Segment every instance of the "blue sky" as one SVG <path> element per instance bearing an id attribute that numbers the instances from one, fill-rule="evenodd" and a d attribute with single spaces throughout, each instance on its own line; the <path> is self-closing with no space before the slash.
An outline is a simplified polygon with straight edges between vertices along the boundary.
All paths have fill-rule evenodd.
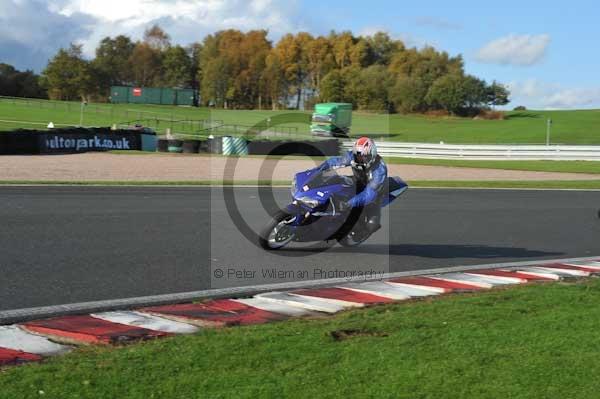
<path id="1" fill-rule="evenodd" d="M 325 34 L 331 30 L 352 30 L 356 35 L 382 30 L 412 46 L 432 45 L 453 55 L 463 54 L 467 72 L 491 81 L 496 80 L 509 85 L 513 93 L 513 106 L 522 104 L 532 108 L 600 108 L 600 58 L 597 41 L 600 36 L 600 4 L 590 1 L 574 0 L 556 7 L 545 1 L 520 2 L 509 0 L 498 2 L 432 0 L 417 2 L 379 0 L 363 1 L 355 0 L 339 1 L 305 0 L 287 1 L 265 0 L 0 0 L 0 62 L 9 62 L 20 68 L 32 68 L 39 72 L 50 56 L 60 47 L 76 41 L 83 44 L 87 54 L 92 55 L 94 47 L 102 37 L 123 33 L 139 38 L 146 27 L 158 21 L 178 43 L 185 44 L 199 40 L 207 33 L 226 28 L 250 29 L 269 28 L 271 39 L 276 40 L 284 33 L 305 30 L 315 34 Z"/>
<path id="2" fill-rule="evenodd" d="M 447 51 L 451 54 L 463 54 L 467 72 L 489 80 L 497 80 L 512 86 L 514 94 L 513 106 L 520 101 L 531 107 L 546 108 L 600 108 L 600 56 L 598 40 L 600 36 L 600 3 L 591 1 L 571 1 L 554 8 L 549 1 L 521 1 L 505 0 L 501 2 L 463 1 L 437 1 L 403 2 L 383 0 L 366 2 L 357 0 L 347 0 L 339 7 L 342 19 L 323 1 L 307 0 L 303 5 L 321 15 L 321 25 L 330 25 L 338 29 L 350 29 L 356 32 L 384 29 L 396 37 L 405 38 L 411 44 L 420 46 L 426 43 Z M 526 36 L 543 38 L 544 50 L 538 59 L 527 65 L 517 62 L 510 62 L 511 53 L 487 60 L 478 57 L 479 51 L 488 44 L 503 38 L 521 38 Z M 508 46 L 510 39 L 498 44 Z"/>

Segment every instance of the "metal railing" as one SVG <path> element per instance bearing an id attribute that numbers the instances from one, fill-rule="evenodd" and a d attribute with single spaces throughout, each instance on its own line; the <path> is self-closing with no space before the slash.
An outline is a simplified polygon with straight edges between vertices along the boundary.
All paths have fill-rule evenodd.
<path id="1" fill-rule="evenodd" d="M 257 125 L 251 126 L 232 124 L 221 124 L 202 130 L 200 134 L 208 136 L 208 135 L 219 136 L 241 136 L 257 138 L 284 137 L 297 138 L 308 135 L 299 132 L 297 127 L 290 127 L 284 126 L 270 127 L 266 125 Z"/>
<path id="2" fill-rule="evenodd" d="M 54 125 L 96 125 L 101 124 L 105 125 L 135 123 L 135 121 L 153 121 L 157 128 L 167 125 L 173 124 L 172 130 L 176 129 L 188 131 L 197 131 L 213 125 L 197 124 L 203 120 L 196 120 L 191 118 L 183 119 L 181 115 L 160 107 L 150 110 L 135 108 L 135 104 L 128 104 L 127 108 L 107 103 L 88 103 L 84 105 L 80 102 L 25 98 L 0 96 L 0 105 L 7 104 L 12 106 L 31 110 L 32 120 L 22 120 L 22 118 L 4 117 L 0 118 L 0 123 L 8 128 L 24 128 L 30 125 L 37 125 L 42 126 L 43 121 L 35 120 L 42 118 L 35 116 L 34 109 L 44 110 L 61 113 L 52 117 L 46 117 L 46 119 L 53 119 Z M 44 123 L 48 125 L 49 120 Z M 222 121 L 217 121 L 222 125 Z"/>
<path id="3" fill-rule="evenodd" d="M 219 120 L 205 119 L 182 119 L 174 120 L 162 118 L 150 118 L 146 119 L 139 119 L 128 121 L 120 122 L 116 125 L 121 128 L 125 128 L 135 126 L 141 126 L 155 130 L 160 135 L 166 134 L 167 129 L 173 134 L 178 134 L 194 136 L 202 135 L 202 132 L 208 129 L 223 125 L 223 121 Z"/>
<path id="4" fill-rule="evenodd" d="M 462 159 L 485 160 L 600 160 L 600 146 L 570 145 L 468 145 L 443 144 L 410 143 L 377 141 L 378 154 L 387 157 L 427 158 L 434 159 Z M 352 141 L 344 141 L 341 146 L 347 150 L 352 148 Z"/>

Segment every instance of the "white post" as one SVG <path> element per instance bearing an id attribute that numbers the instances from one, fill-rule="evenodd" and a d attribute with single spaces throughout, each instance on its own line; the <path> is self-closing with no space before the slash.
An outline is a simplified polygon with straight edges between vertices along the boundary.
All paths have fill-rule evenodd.
<path id="1" fill-rule="evenodd" d="M 550 140 L 551 132 L 552 120 L 548 118 L 547 123 L 546 141 L 546 145 L 549 146 L 550 146 Z"/>
<path id="2" fill-rule="evenodd" d="M 80 111 L 80 121 L 79 126 L 82 127 L 83 127 L 83 118 L 84 108 L 87 104 L 86 102 L 82 102 L 81 104 Z"/>

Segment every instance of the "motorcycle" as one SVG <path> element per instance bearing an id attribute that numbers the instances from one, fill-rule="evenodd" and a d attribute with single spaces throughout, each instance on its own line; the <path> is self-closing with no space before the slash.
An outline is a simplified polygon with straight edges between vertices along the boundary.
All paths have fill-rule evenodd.
<path id="1" fill-rule="evenodd" d="M 341 205 L 357 194 L 356 184 L 352 177 L 337 174 L 335 170 L 321 171 L 316 168 L 295 174 L 291 189 L 292 202 L 274 215 L 271 220 L 261 231 L 259 235 L 259 244 L 266 250 L 277 250 L 283 248 L 291 242 L 307 242 L 330 241 L 335 240 L 344 247 L 353 247 L 359 245 L 368 239 L 371 235 L 364 227 L 366 223 L 366 215 L 361 214 L 362 208 L 344 209 Z M 408 185 L 399 177 L 388 177 L 380 198 L 381 208 L 386 207 L 400 196 L 408 189 Z"/>

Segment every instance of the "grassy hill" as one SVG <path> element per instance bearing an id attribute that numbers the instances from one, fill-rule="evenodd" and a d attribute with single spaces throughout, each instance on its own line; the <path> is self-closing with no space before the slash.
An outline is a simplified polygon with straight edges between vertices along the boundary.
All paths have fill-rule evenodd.
<path id="1" fill-rule="evenodd" d="M 600 110 L 580 110 L 576 111 L 530 111 L 508 112 L 506 120 L 479 120 L 451 117 L 431 117 L 419 115 L 389 115 L 354 112 L 353 135 L 365 134 L 397 141 L 461 143 L 489 143 L 540 144 L 545 143 L 547 118 L 553 119 L 552 143 L 571 144 L 600 144 Z M 125 104 L 89 104 L 83 110 L 83 126 L 107 126 L 113 124 L 152 119 L 148 124 L 156 127 L 160 133 L 170 126 L 175 132 L 190 133 L 199 130 L 199 125 L 191 121 L 205 119 L 219 120 L 228 125 L 239 125 L 242 132 L 246 126 L 265 122 L 269 118 L 288 113 L 298 117 L 299 111 L 271 111 L 217 110 L 202 108 Z M 0 98 L 0 130 L 11 130 L 17 128 L 43 128 L 50 120 L 56 125 L 79 125 L 81 107 L 79 103 L 57 102 L 33 100 L 26 101 Z M 296 128 L 299 135 L 308 135 L 309 113 L 304 113 L 307 123 L 288 123 L 281 126 Z"/>

